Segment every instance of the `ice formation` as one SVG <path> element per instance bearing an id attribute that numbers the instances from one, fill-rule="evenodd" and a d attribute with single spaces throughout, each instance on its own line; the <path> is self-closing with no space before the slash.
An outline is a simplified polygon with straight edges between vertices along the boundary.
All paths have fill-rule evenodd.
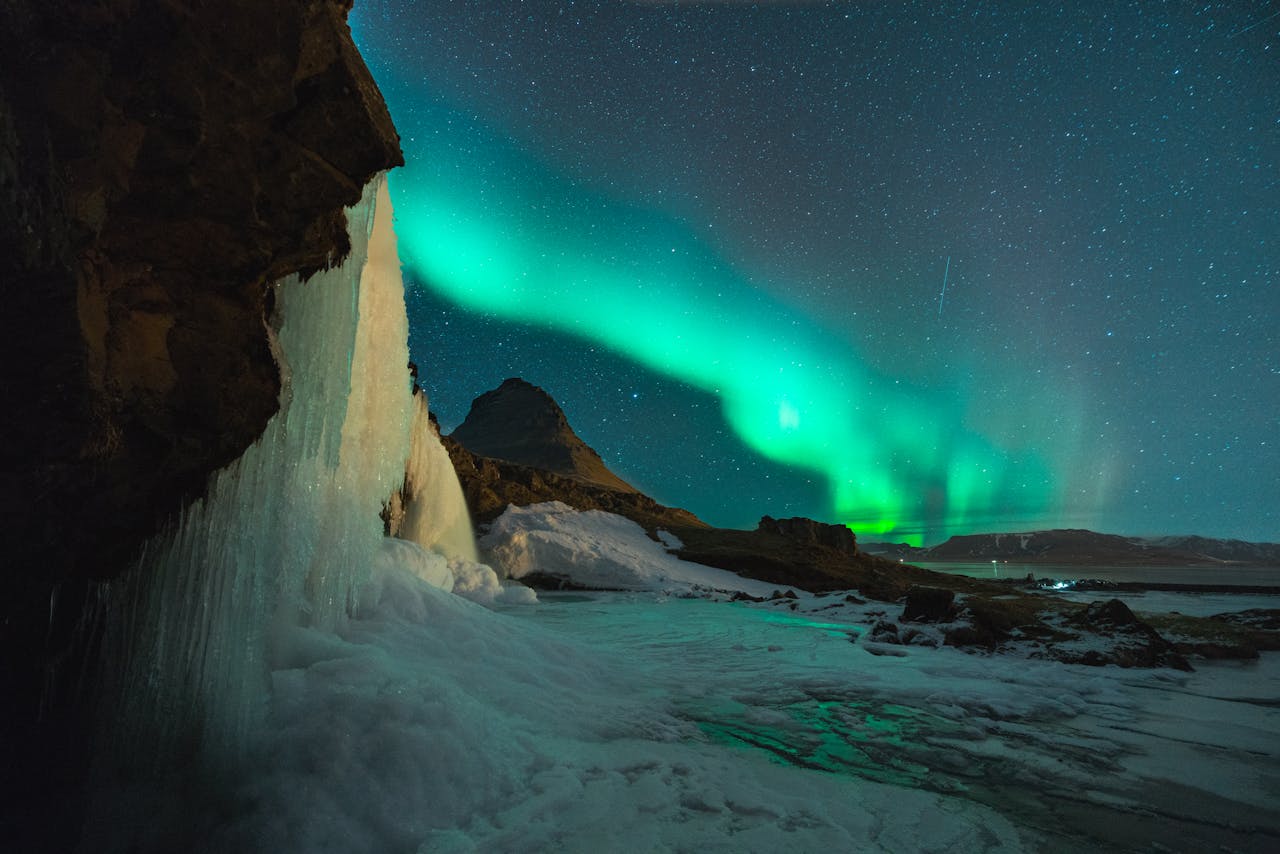
<path id="1" fill-rule="evenodd" d="M 403 489 L 392 497 L 391 513 L 397 515 L 396 536 L 403 539 L 383 543 L 382 564 L 408 566 L 420 578 L 433 585 L 483 604 L 532 602 L 537 599 L 532 590 L 519 583 L 503 583 L 491 567 L 480 562 L 470 517 L 456 472 L 434 424 L 430 421 L 425 396 L 415 395 L 411 448 Z M 419 546 L 417 554 L 409 554 L 405 540 Z"/>
<path id="2" fill-rule="evenodd" d="M 412 447 L 406 476 L 404 517 L 399 536 L 433 549 L 447 558 L 478 562 L 478 555 L 470 519 L 456 474 L 447 452 L 441 443 L 435 426 L 430 422 L 425 399 L 420 395 L 415 398 Z"/>
<path id="3" fill-rule="evenodd" d="M 114 765 L 196 762 L 208 768 L 233 767 L 251 748 L 268 703 L 269 674 L 284 634 L 297 625 L 330 632 L 346 624 L 374 562 L 392 560 L 437 586 L 453 590 L 455 573 L 467 580 L 462 591 L 493 600 L 502 590 L 491 570 L 478 565 L 461 493 L 445 452 L 427 420 L 425 402 L 412 396 L 408 372 L 407 317 L 385 177 L 366 186 L 361 202 L 346 212 L 352 247 L 348 260 L 303 282 L 294 277 L 276 285 L 275 343 L 282 374 L 281 406 L 261 437 L 238 461 L 215 475 L 205 498 L 189 508 L 168 532 L 149 545 L 136 572 L 107 590 L 105 607 L 119 616 L 107 625 L 103 648 L 116 677 L 104 686 Z M 406 478 L 406 460 L 419 488 L 409 509 L 408 533 L 418 544 L 386 541 L 378 511 Z"/>
<path id="4" fill-rule="evenodd" d="M 385 180 L 378 178 L 367 186 L 361 201 L 347 212 L 352 248 L 347 261 L 304 282 L 294 277 L 277 284 L 277 353 L 282 373 L 281 407 L 260 438 L 238 461 L 215 475 L 204 499 L 189 507 L 171 531 L 149 545 L 137 571 L 110 590 L 111 607 L 124 617 L 109 624 L 104 644 L 109 662 L 123 662 L 118 683 L 106 688 L 117 701 L 110 739 L 122 757 L 171 756 L 174 751 L 192 751 L 204 762 L 216 765 L 243 755 L 264 709 L 273 624 L 301 622 L 326 629 L 336 627 L 349 611 L 354 592 L 383 536 L 377 510 L 403 477 L 411 420 L 406 318 Z M 373 512 L 351 512 L 362 503 Z"/>

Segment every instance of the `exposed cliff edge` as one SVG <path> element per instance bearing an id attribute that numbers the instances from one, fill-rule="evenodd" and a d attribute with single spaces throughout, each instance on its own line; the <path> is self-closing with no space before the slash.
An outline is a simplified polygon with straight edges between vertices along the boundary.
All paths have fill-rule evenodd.
<path id="1" fill-rule="evenodd" d="M 0 3 L 0 190 L 7 215 L 0 224 L 0 280 L 4 281 L 7 327 L 3 342 L 4 486 L 0 502 L 7 530 L 23 530 L 17 566 L 36 564 L 46 574 L 109 577 L 119 572 L 158 523 L 202 489 L 208 474 L 241 455 L 276 409 L 279 381 L 266 322 L 269 284 L 292 272 L 310 273 L 344 257 L 348 248 L 342 208 L 355 203 L 371 175 L 402 162 L 396 134 L 380 94 L 353 44 L 345 19 L 351 0 L 274 3 L 239 0 L 211 4 L 182 0 L 161 4 L 122 0 L 53 0 L 44 4 Z"/>
<path id="2" fill-rule="evenodd" d="M 46 705 L 35 724 L 42 692 L 75 683 L 83 676 L 70 641 L 78 633 L 89 578 L 113 578 L 134 560 L 142 543 L 206 486 L 209 474 L 242 455 L 277 409 L 280 381 L 269 324 L 271 283 L 295 272 L 307 275 L 339 261 L 349 249 L 343 213 L 374 174 L 403 162 L 395 128 L 345 23 L 352 0 L 294 0 L 286 3 L 117 0 L 0 0 L 0 266 L 6 325 L 0 340 L 0 516 L 4 521 L 9 585 L 0 625 L 0 708 L 6 725 L 6 810 L 39 827 L 41 850 L 59 850 L 59 824 L 75 812 L 78 765 L 73 703 Z M 57 791 L 62 814 L 42 814 L 55 800 L 40 797 L 46 786 Z"/>

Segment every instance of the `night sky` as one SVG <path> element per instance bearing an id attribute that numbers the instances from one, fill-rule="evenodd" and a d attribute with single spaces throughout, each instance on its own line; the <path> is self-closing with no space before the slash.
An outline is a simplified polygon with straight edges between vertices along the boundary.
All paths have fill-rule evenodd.
<path id="1" fill-rule="evenodd" d="M 1189 533 L 1280 541 L 1280 8 L 1273 2 L 1201 3 L 693 2 L 515 2 L 511 0 L 358 0 L 352 27 L 400 130 L 408 165 L 391 176 L 401 253 L 410 279 L 411 350 L 445 430 L 460 423 L 473 397 L 513 375 L 542 386 L 560 402 L 576 430 L 618 474 L 661 501 L 688 508 L 713 524 L 751 528 L 763 513 L 849 523 L 862 538 L 934 543 L 956 533 L 1078 526 L 1125 534 Z"/>

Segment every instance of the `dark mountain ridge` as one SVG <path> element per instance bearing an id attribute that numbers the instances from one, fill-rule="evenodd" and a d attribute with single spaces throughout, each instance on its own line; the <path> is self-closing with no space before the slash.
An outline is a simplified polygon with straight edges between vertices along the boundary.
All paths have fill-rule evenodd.
<path id="1" fill-rule="evenodd" d="M 1129 537 L 1080 529 L 1056 529 L 1043 531 L 957 535 L 943 543 L 927 548 L 914 548 L 905 544 L 867 543 L 862 547 L 869 552 L 907 561 L 970 562 L 997 560 L 1029 563 L 1191 566 L 1280 565 L 1280 543 L 1252 543 L 1230 539 L 1218 539 L 1196 536 Z"/>
<path id="2" fill-rule="evenodd" d="M 587 445 L 571 428 L 563 411 L 546 391 L 519 378 L 509 378 L 500 385 L 475 399 L 463 423 L 450 434 L 450 438 L 474 454 L 546 471 L 574 481 L 621 492 L 636 493 L 635 489 L 609 470 L 597 452 Z"/>

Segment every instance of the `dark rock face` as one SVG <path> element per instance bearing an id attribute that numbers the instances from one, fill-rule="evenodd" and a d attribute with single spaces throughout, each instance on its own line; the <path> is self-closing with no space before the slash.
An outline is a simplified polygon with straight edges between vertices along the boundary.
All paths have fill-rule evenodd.
<path id="1" fill-rule="evenodd" d="M 683 560 L 729 570 L 744 576 L 773 584 L 794 586 L 812 592 L 858 589 L 866 597 L 892 602 L 902 596 L 913 583 L 934 577 L 933 573 L 915 567 L 903 565 L 857 551 L 848 552 L 820 543 L 789 536 L 768 529 L 738 530 L 713 528 L 685 529 L 672 527 L 672 531 L 684 544 L 677 554 Z"/>
<path id="2" fill-rule="evenodd" d="M 972 561 L 1005 560 L 1025 563 L 1044 562 L 1077 564 L 1148 565 L 1216 565 L 1232 563 L 1269 565 L 1280 559 L 1280 545 L 1193 537 L 1136 538 L 1076 529 L 1062 529 L 1022 533 L 959 535 L 929 549 L 913 549 L 890 544 L 876 544 L 875 552 L 913 560 L 944 561 Z"/>
<path id="3" fill-rule="evenodd" d="M 474 401 L 464 422 L 450 434 L 451 438 L 474 454 L 538 469 L 581 482 L 623 492 L 636 492 L 633 488 L 608 469 L 599 455 L 574 433 L 560 407 L 549 394 L 542 389 L 518 378 L 509 378 L 497 388 L 483 394 Z"/>
<path id="4" fill-rule="evenodd" d="M 847 526 L 822 523 L 803 517 L 795 517 L 783 519 L 777 519 L 764 515 L 758 524 L 757 530 L 767 533 L 773 533 L 802 542 L 827 546 L 845 554 L 852 554 L 857 551 L 855 534 Z"/>
<path id="5" fill-rule="evenodd" d="M 948 622 L 955 619 L 956 611 L 954 604 L 955 593 L 951 590 L 913 585 L 907 592 L 905 606 L 900 620 L 918 622 Z"/>
<path id="6" fill-rule="evenodd" d="M 203 488 L 208 473 L 232 461 L 256 438 L 277 406 L 279 382 L 266 323 L 269 283 L 293 272 L 311 273 L 339 259 L 348 249 L 342 212 L 374 173 L 402 162 L 391 120 L 344 22 L 350 0 L 301 0 L 289 3 L 110 0 L 51 0 L 0 5 L 0 189 L 7 215 L 0 224 L 0 278 L 5 284 L 4 382 L 0 407 L 4 433 L 0 502 L 8 530 L 24 530 L 42 573 L 108 577 L 120 571 L 158 522 Z"/>
<path id="7" fill-rule="evenodd" d="M 977 646 L 994 650 L 999 644 L 1009 638 L 1013 630 L 1018 629 L 1034 634 L 1039 621 L 1035 612 L 1028 614 L 1014 602 L 984 598 L 979 595 L 965 598 L 961 618 L 965 621 L 948 629 L 945 634 L 945 644 L 958 647 Z"/>
<path id="8" fill-rule="evenodd" d="M 1130 627 L 1143 625 L 1129 607 L 1121 600 L 1113 598 L 1104 602 L 1100 601 L 1089 602 L 1080 618 L 1081 622 L 1092 627 L 1104 627 L 1111 628 Z"/>
<path id="9" fill-rule="evenodd" d="M 0 285 L 4 302 L 0 355 L 0 512 L 6 537 L 7 594 L 0 623 L 0 723 L 4 723 L 5 816 L 0 817 L 0 850 L 64 850 L 75 829 L 78 774 L 84 769 L 76 699 L 57 689 L 77 680 L 92 633 L 77 628 L 92 578 L 114 577 L 131 563 L 145 539 L 203 489 L 209 474 L 236 458 L 255 440 L 277 407 L 279 376 L 270 346 L 270 283 L 293 272 L 308 274 L 337 261 L 348 251 L 342 207 L 355 203 L 371 175 L 401 163 L 397 133 L 345 25 L 352 0 L 163 0 L 0 0 Z M 11 841 L 8 830 L 26 824 L 38 835 Z M 53 686 L 52 702 L 35 721 L 43 690 Z"/>

